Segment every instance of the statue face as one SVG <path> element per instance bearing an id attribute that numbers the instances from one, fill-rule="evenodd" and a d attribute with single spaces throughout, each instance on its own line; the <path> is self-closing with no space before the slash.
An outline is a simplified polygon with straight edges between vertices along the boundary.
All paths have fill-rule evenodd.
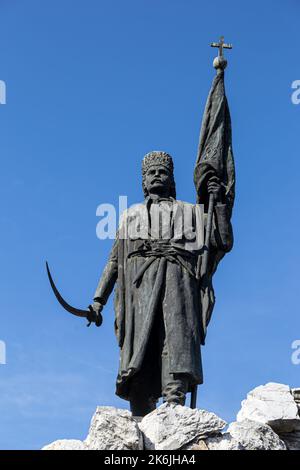
<path id="1" fill-rule="evenodd" d="M 152 165 L 148 170 L 145 177 L 145 185 L 148 193 L 155 193 L 163 195 L 169 195 L 170 190 L 172 181 L 171 174 L 165 166 L 161 165 Z"/>

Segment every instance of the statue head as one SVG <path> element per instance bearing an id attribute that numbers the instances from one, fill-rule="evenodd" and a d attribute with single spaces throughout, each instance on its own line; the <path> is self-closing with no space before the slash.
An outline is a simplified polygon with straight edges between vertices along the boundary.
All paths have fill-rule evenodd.
<path id="1" fill-rule="evenodd" d="M 161 151 L 153 151 L 145 155 L 142 162 L 142 181 L 144 196 L 147 197 L 151 193 L 166 197 L 170 197 L 176 198 L 176 190 L 173 171 L 174 169 L 173 161 L 171 156 L 165 152 Z"/>

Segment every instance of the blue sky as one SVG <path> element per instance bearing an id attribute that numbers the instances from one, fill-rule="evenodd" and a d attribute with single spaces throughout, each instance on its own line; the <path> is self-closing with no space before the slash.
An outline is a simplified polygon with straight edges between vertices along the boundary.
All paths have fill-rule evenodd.
<path id="1" fill-rule="evenodd" d="M 178 198 L 195 202 L 195 193 L 192 179 L 202 113 L 214 73 L 212 62 L 215 52 L 208 45 L 222 35 L 235 46 L 227 54 L 229 65 L 225 77 L 233 124 L 233 139 L 237 176 L 237 194 L 233 220 L 235 239 L 234 249 L 223 261 L 215 277 L 217 302 L 203 354 L 205 384 L 199 389 L 198 406 L 214 411 L 228 421 L 233 420 L 246 393 L 258 385 L 272 380 L 300 387 L 300 366 L 291 364 L 292 342 L 300 337 L 299 292 L 299 137 L 300 107 L 291 103 L 291 83 L 299 78 L 299 0 L 236 1 L 162 0 L 50 0 L 0 0 L 0 77 L 7 85 L 7 105 L 0 105 L 1 153 L 0 191 L 1 197 L 1 296 L 0 339 L 7 345 L 7 365 L 0 365 L 0 449 L 37 448 L 58 438 L 85 438 L 95 405 L 128 406 L 113 394 L 118 363 L 118 350 L 113 331 L 113 300 L 104 309 L 104 324 L 100 329 L 86 328 L 85 322 L 69 315 L 58 306 L 50 290 L 44 264 L 47 258 L 62 294 L 73 304 L 84 308 L 89 304 L 112 245 L 111 240 L 103 241 L 96 238 L 96 207 L 103 202 L 117 204 L 119 195 L 127 195 L 130 204 L 142 200 L 140 166 L 143 155 L 153 149 L 165 149 L 174 156 Z"/>

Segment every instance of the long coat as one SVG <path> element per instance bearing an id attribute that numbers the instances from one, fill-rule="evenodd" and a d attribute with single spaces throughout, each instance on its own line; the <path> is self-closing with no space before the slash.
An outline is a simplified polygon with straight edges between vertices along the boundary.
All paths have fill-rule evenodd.
<path id="1" fill-rule="evenodd" d="M 189 375 L 191 384 L 203 383 L 200 345 L 204 343 L 206 328 L 210 318 L 214 304 L 214 294 L 211 279 L 221 258 L 231 249 L 233 241 L 230 221 L 225 205 L 216 205 L 214 214 L 207 282 L 203 288 L 201 284 L 201 263 L 203 251 L 203 240 L 205 235 L 206 217 L 201 206 L 173 200 L 181 210 L 181 213 L 192 212 L 190 227 L 198 238 L 196 246 L 189 246 L 191 237 L 185 231 L 180 238 L 169 240 L 166 251 L 151 251 L 144 237 L 149 235 L 148 226 L 151 201 L 148 197 L 143 203 L 135 205 L 124 213 L 110 256 L 93 298 L 105 304 L 116 283 L 115 296 L 115 331 L 120 349 L 120 361 L 116 392 L 122 398 L 129 400 L 131 378 L 143 368 L 143 361 L 155 316 L 160 309 L 163 314 L 167 346 L 169 355 L 170 373 L 183 373 Z M 128 229 L 130 222 L 139 215 L 139 232 L 132 235 Z M 175 216 L 172 212 L 170 221 L 173 232 Z M 153 395 L 160 395 L 153 390 Z"/>

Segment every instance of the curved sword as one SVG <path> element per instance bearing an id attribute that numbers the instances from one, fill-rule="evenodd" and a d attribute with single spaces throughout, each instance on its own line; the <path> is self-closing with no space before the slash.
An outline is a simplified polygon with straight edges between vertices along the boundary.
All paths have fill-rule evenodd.
<path id="1" fill-rule="evenodd" d="M 51 286 L 55 296 L 63 308 L 74 315 L 84 318 L 87 318 L 89 322 L 86 326 L 90 326 L 91 322 L 90 318 L 93 314 L 96 315 L 95 311 L 93 310 L 92 306 L 87 307 L 90 310 L 84 310 L 73 307 L 67 303 L 61 295 L 56 287 L 56 286 L 51 275 L 48 263 L 46 261 L 46 267 L 49 280 Z M 96 327 L 101 325 L 103 320 L 102 316 L 99 312 L 95 320 Z"/>

